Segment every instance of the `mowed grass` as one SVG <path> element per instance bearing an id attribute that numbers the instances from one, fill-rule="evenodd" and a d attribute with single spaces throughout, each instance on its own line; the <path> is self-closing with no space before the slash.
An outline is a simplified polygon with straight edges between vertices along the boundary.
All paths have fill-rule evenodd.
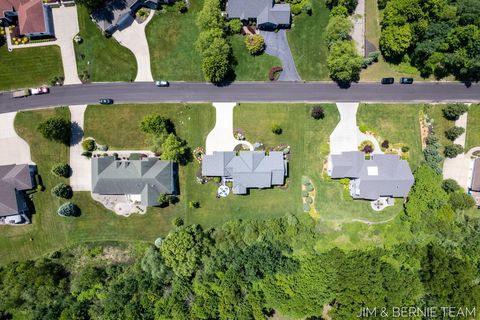
<path id="1" fill-rule="evenodd" d="M 439 139 L 439 142 L 442 146 L 440 150 L 440 154 L 443 155 L 443 151 L 445 146 L 453 144 L 451 140 L 447 139 L 445 135 L 445 131 L 449 129 L 455 125 L 454 121 L 447 120 L 443 115 L 442 109 L 446 106 L 444 105 L 431 105 L 428 112 L 433 120 L 433 129 L 437 138 Z"/>
<path id="2" fill-rule="evenodd" d="M 364 124 L 375 131 L 375 133 L 381 136 L 383 140 L 388 140 L 390 144 L 403 143 L 409 147 L 409 163 L 412 170 L 419 166 L 422 161 L 423 157 L 421 146 L 421 140 L 419 118 L 420 113 L 423 107 L 422 105 L 385 104 L 362 104 L 359 109 L 357 115 L 357 121 L 359 125 Z"/>
<path id="3" fill-rule="evenodd" d="M 474 147 L 480 147 L 480 105 L 475 104 L 470 106 L 468 113 L 467 123 L 466 144 L 466 151 Z"/>
<path id="4" fill-rule="evenodd" d="M 328 50 L 325 38 L 325 29 L 329 20 L 329 11 L 326 7 L 323 0 L 311 0 L 313 12 L 311 16 L 303 13 L 293 18 L 293 23 L 292 28 L 287 34 L 289 44 L 295 63 L 298 73 L 303 80 L 329 80 L 329 74 L 327 66 L 327 60 Z"/>
<path id="5" fill-rule="evenodd" d="M 78 73 L 80 77 L 86 71 L 89 73 L 91 81 L 99 82 L 114 81 L 131 81 L 135 79 L 137 71 L 136 59 L 132 52 L 128 49 L 122 46 L 112 37 L 106 38 L 96 24 L 92 22 L 88 12 L 84 6 L 78 5 L 77 8 L 80 32 L 79 33 L 83 40 L 81 44 L 74 43 L 77 66 Z"/>
<path id="6" fill-rule="evenodd" d="M 169 12 L 162 14 L 157 12 L 155 16 L 146 27 L 146 34 L 150 51 L 152 74 L 155 79 L 164 79 L 182 81 L 204 81 L 201 66 L 202 60 L 195 48 L 195 42 L 200 32 L 196 24 L 196 19 L 198 12 L 202 9 L 203 1 L 190 1 L 189 10 L 184 14 Z"/>
<path id="7" fill-rule="evenodd" d="M 16 49 L 9 53 L 6 44 L 0 47 L 0 90 L 7 90 L 17 88 L 25 88 L 45 84 L 49 84 L 54 77 L 63 76 L 63 69 L 60 51 L 59 47 L 55 45 L 49 46 L 20 49 Z"/>

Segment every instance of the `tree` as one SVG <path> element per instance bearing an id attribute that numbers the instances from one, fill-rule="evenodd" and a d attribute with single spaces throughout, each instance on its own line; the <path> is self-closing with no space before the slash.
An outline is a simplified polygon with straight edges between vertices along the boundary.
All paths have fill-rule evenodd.
<path id="1" fill-rule="evenodd" d="M 453 144 L 455 145 L 449 145 L 445 147 L 444 151 L 444 155 L 448 158 L 454 158 L 459 154 L 463 153 L 463 151 L 464 151 L 462 146 L 458 144 Z"/>
<path id="2" fill-rule="evenodd" d="M 203 59 L 202 66 L 202 70 L 204 74 L 206 80 L 215 83 L 219 83 L 223 82 L 226 78 L 230 71 L 230 62 L 228 58 L 225 54 L 215 56 L 208 56 Z"/>
<path id="3" fill-rule="evenodd" d="M 57 117 L 50 118 L 43 122 L 39 124 L 37 128 L 39 132 L 43 135 L 43 137 L 49 140 L 61 143 L 68 145 L 70 144 L 71 128 L 71 122 L 61 117 Z"/>
<path id="4" fill-rule="evenodd" d="M 325 112 L 323 108 L 324 107 L 318 106 L 313 106 L 311 110 L 311 117 L 317 120 L 322 119 L 325 117 Z"/>
<path id="5" fill-rule="evenodd" d="M 456 104 L 449 104 L 444 108 L 442 110 L 443 114 L 446 119 L 454 121 L 459 119 L 459 117 L 463 114 L 468 111 L 468 106 L 464 104 L 458 103 Z"/>
<path id="6" fill-rule="evenodd" d="M 465 132 L 465 129 L 462 127 L 455 126 L 445 131 L 445 134 L 446 138 L 452 141 L 456 140 L 457 138 Z"/>
<path id="7" fill-rule="evenodd" d="M 97 9 L 99 9 L 105 3 L 104 0 L 77 0 L 76 3 L 84 6 L 90 12 L 88 13 L 92 13 Z"/>
<path id="8" fill-rule="evenodd" d="M 57 214 L 64 217 L 68 217 L 72 216 L 73 217 L 79 217 L 81 212 L 79 207 L 75 204 L 71 202 L 66 202 L 59 207 L 57 211 Z"/>
<path id="9" fill-rule="evenodd" d="M 143 271 L 149 274 L 153 279 L 158 280 L 162 282 L 168 282 L 171 277 L 171 270 L 167 267 L 163 258 L 159 250 L 152 246 L 150 246 L 146 251 L 141 261 L 141 267 Z"/>
<path id="10" fill-rule="evenodd" d="M 280 125 L 273 123 L 271 129 L 272 133 L 277 134 L 275 135 L 280 135 L 282 132 L 283 131 Z"/>
<path id="11" fill-rule="evenodd" d="M 264 40 L 262 35 L 258 34 L 254 34 L 256 35 L 247 35 L 245 38 L 245 44 L 247 49 L 251 55 L 257 55 L 263 53 L 265 46 Z"/>
<path id="12" fill-rule="evenodd" d="M 71 187 L 72 186 L 67 185 L 63 183 L 60 183 L 56 185 L 51 189 L 51 194 L 60 198 L 70 199 L 73 195 L 73 191 Z"/>
<path id="13" fill-rule="evenodd" d="M 331 47 L 327 62 L 331 78 L 340 83 L 348 83 L 358 80 L 363 60 L 357 53 L 353 44 L 351 41 L 337 41 Z"/>
<path id="14" fill-rule="evenodd" d="M 462 191 L 457 191 L 459 192 L 454 192 L 450 194 L 449 201 L 451 205 L 454 210 L 466 210 L 474 207 L 475 205 L 475 200 L 469 195 L 468 195 Z"/>
<path id="15" fill-rule="evenodd" d="M 71 168 L 68 164 L 64 163 L 57 163 L 59 164 L 55 164 L 51 169 L 51 173 L 55 175 L 55 176 L 67 178 L 70 177 L 71 173 Z"/>
<path id="16" fill-rule="evenodd" d="M 179 163 L 183 164 L 188 161 L 189 153 L 189 148 L 187 145 L 186 141 L 182 140 L 176 136 L 172 133 L 167 137 L 162 145 L 162 153 L 160 158 L 163 160 L 168 160 Z"/>
<path id="17" fill-rule="evenodd" d="M 347 17 L 349 16 L 349 14 L 348 10 L 345 6 L 341 5 L 339 5 L 334 7 L 333 7 L 330 12 L 330 17 L 338 16 Z"/>
<path id="18" fill-rule="evenodd" d="M 237 34 L 241 32 L 243 25 L 243 23 L 239 20 L 241 19 L 232 19 L 228 21 L 228 27 L 231 33 L 233 34 Z"/>
<path id="19" fill-rule="evenodd" d="M 398 60 L 404 56 L 407 52 L 411 45 L 412 41 L 412 35 L 411 30 L 409 25 L 404 25 L 400 27 L 393 26 L 384 28 L 382 31 L 380 39 L 380 49 L 384 57 L 388 60 Z"/>
<path id="20" fill-rule="evenodd" d="M 86 139 L 82 141 L 82 149 L 85 151 L 91 152 L 95 150 L 96 146 L 96 144 L 94 140 L 92 139 Z"/>
<path id="21" fill-rule="evenodd" d="M 358 4 L 358 0 L 326 0 L 325 3 L 327 7 L 331 10 L 338 6 L 342 6 L 346 8 L 350 14 L 353 13 Z"/>
<path id="22" fill-rule="evenodd" d="M 461 188 L 455 180 L 451 179 L 444 179 L 442 183 L 442 187 L 445 191 L 445 192 L 449 193 L 449 194 L 457 191 L 461 189 Z"/>
<path id="23" fill-rule="evenodd" d="M 223 18 L 219 0 L 205 0 L 202 10 L 198 13 L 197 20 L 197 24 L 201 30 L 205 30 L 217 28 L 219 29 L 223 29 L 225 23 Z"/>
<path id="24" fill-rule="evenodd" d="M 350 39 L 350 35 L 353 29 L 353 23 L 348 17 L 340 16 L 334 16 L 330 19 L 326 29 L 326 39 L 329 46 L 331 46 L 334 42 L 346 40 Z"/>
<path id="25" fill-rule="evenodd" d="M 201 32 L 198 37 L 195 44 L 195 47 L 198 52 L 203 55 L 203 54 L 212 44 L 215 39 L 220 38 L 225 38 L 225 34 L 223 30 L 224 29 L 216 28 L 212 28 Z"/>
<path id="26" fill-rule="evenodd" d="M 165 136 L 175 131 L 174 125 L 170 119 L 164 117 L 159 114 L 153 113 L 155 114 L 150 114 L 143 117 L 140 123 L 140 128 L 144 133 L 151 134 L 158 136 Z"/>

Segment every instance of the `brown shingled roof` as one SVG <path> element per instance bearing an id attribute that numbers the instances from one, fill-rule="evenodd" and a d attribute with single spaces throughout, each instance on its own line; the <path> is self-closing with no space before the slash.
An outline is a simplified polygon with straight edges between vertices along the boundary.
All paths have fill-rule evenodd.
<path id="1" fill-rule="evenodd" d="M 18 10 L 18 15 L 20 31 L 21 34 L 25 34 L 42 32 L 46 32 L 44 12 L 42 0 L 32 0 L 21 3 Z"/>

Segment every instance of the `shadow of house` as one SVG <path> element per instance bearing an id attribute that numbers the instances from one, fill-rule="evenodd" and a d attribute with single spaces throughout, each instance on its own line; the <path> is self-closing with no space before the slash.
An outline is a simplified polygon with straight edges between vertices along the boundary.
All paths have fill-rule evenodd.
<path id="1" fill-rule="evenodd" d="M 250 22 L 255 22 L 258 29 L 263 30 L 270 30 L 289 28 L 291 25 L 291 12 L 289 4 L 278 4 L 271 0 L 228 0 L 226 7 L 227 16 L 229 19 L 238 18 L 247 26 Z"/>

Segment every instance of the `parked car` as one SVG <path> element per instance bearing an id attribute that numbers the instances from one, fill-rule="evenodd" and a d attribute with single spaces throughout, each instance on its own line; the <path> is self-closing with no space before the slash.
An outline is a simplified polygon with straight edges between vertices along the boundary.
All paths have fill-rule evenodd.
<path id="1" fill-rule="evenodd" d="M 33 88 L 31 88 L 30 91 L 32 95 L 36 95 L 45 94 L 49 93 L 49 88 L 45 86 L 41 86 L 43 87 Z"/>
<path id="2" fill-rule="evenodd" d="M 386 85 L 387 84 L 393 84 L 394 82 L 394 78 L 392 77 L 388 77 L 386 78 L 382 78 L 381 83 L 382 84 Z"/>
<path id="3" fill-rule="evenodd" d="M 30 95 L 31 94 L 29 89 L 23 89 L 21 90 L 17 90 L 12 92 L 12 98 L 17 98 L 26 97 Z"/>
<path id="4" fill-rule="evenodd" d="M 109 104 L 113 104 L 114 102 L 114 100 L 109 98 L 101 98 L 100 100 L 99 98 L 99 103 L 102 104 L 108 105 Z"/>
<path id="5" fill-rule="evenodd" d="M 157 80 L 156 82 L 155 80 L 155 85 L 158 87 L 167 87 L 169 86 L 169 82 L 165 80 Z"/>
<path id="6" fill-rule="evenodd" d="M 403 77 L 400 79 L 400 83 L 403 84 L 412 84 L 414 80 L 412 79 L 414 78 L 407 78 Z"/>

